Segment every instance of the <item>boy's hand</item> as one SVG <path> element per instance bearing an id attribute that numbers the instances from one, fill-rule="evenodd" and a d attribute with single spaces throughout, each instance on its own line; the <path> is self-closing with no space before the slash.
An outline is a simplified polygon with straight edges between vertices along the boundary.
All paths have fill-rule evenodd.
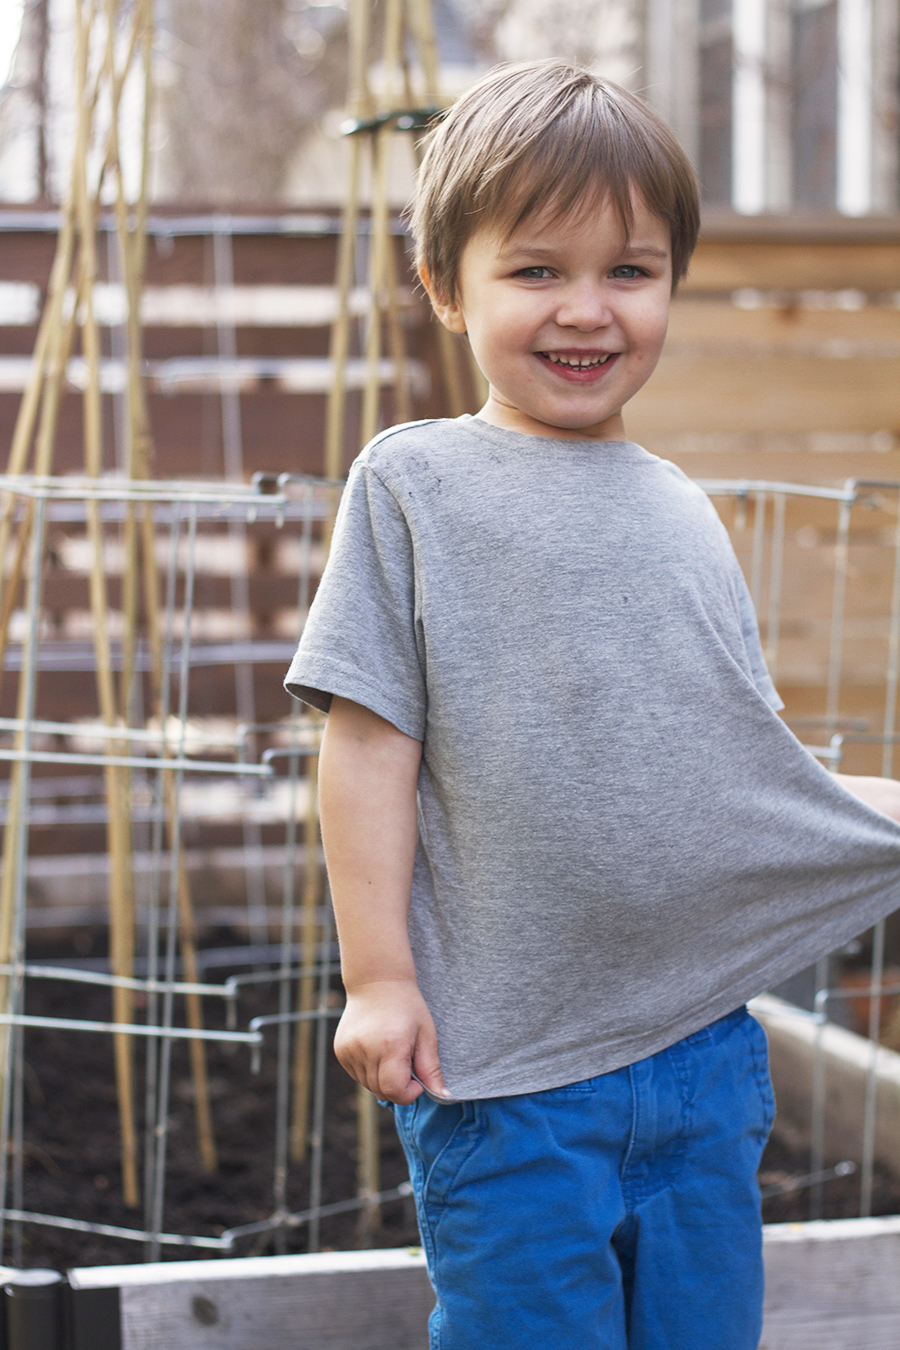
<path id="1" fill-rule="evenodd" d="M 377 980 L 359 987 L 347 995 L 347 1003 L 334 1038 L 334 1052 L 349 1075 L 377 1096 L 404 1106 L 414 1101 L 423 1090 L 409 1072 L 412 1067 L 431 1092 L 439 1096 L 448 1096 L 438 1059 L 437 1033 L 430 1013 L 414 980 Z"/>
<path id="2" fill-rule="evenodd" d="M 890 778 L 880 777 L 854 776 L 840 774 L 835 777 L 847 790 L 870 806 L 900 823 L 900 782 Z"/>

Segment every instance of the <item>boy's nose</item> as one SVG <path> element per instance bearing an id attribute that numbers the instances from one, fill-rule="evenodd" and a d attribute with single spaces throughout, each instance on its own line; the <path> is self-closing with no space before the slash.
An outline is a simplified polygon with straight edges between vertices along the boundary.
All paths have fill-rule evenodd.
<path id="1" fill-rule="evenodd" d="M 595 283 L 586 283 L 571 288 L 561 297 L 556 319 L 560 326 L 575 328 L 584 333 L 607 327 L 614 321 L 605 288 Z"/>

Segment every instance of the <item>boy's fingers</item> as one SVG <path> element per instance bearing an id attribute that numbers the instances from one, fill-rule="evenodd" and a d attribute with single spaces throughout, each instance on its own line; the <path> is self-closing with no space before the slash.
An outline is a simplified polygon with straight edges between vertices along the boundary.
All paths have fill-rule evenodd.
<path id="1" fill-rule="evenodd" d="M 443 1079 L 437 1049 L 436 1038 L 421 1038 L 417 1044 L 413 1060 L 413 1067 L 417 1076 L 429 1091 L 438 1096 L 451 1097 Z"/>
<path id="2" fill-rule="evenodd" d="M 371 1088 L 378 1096 L 399 1104 L 409 1104 L 420 1094 L 421 1088 L 412 1078 L 410 1072 L 410 1062 L 407 1055 L 400 1058 L 384 1059 L 377 1068 L 377 1084 Z"/>

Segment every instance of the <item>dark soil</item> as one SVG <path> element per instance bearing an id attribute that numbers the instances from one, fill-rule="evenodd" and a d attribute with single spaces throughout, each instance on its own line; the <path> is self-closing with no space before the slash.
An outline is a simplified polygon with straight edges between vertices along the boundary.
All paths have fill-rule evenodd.
<path id="1" fill-rule="evenodd" d="M 821 1213 L 814 1213 L 812 1187 L 804 1186 L 763 1197 L 763 1219 L 765 1223 L 801 1222 L 814 1218 L 834 1219 L 859 1217 L 861 1174 L 858 1170 L 852 1174 L 831 1177 L 823 1182 Z M 792 1179 L 808 1176 L 812 1170 L 809 1151 L 789 1148 L 775 1133 L 770 1139 L 763 1156 L 759 1177 L 762 1189 L 787 1183 Z M 873 1175 L 872 1215 L 900 1214 L 900 1182 L 881 1167 L 876 1167 Z"/>
<path id="2" fill-rule="evenodd" d="M 111 1040 L 105 1035 L 28 1029 L 25 1038 L 26 1080 L 25 1127 L 26 1151 L 22 1208 L 140 1230 L 145 1225 L 141 1211 L 126 1209 L 121 1200 L 117 1111 Z M 174 1048 L 164 1230 L 175 1233 L 218 1236 L 223 1230 L 265 1218 L 272 1211 L 275 1099 L 275 1033 L 268 1033 L 259 1076 L 251 1074 L 249 1051 L 241 1045 L 208 1045 L 208 1062 L 219 1165 L 216 1175 L 203 1173 L 197 1152 L 186 1044 L 177 1042 Z M 331 1057 L 328 1074 L 322 1203 L 346 1200 L 356 1194 L 356 1088 Z M 129 1263 L 145 1259 L 142 1243 L 27 1224 L 23 1227 L 23 1265 L 57 1267 Z M 109 992 L 102 989 L 34 979 L 28 986 L 28 1013 L 108 1020 L 111 1014 Z M 383 1205 L 381 1227 L 365 1238 L 364 1245 L 403 1246 L 419 1244 L 412 1201 L 408 1198 Z M 759 1179 L 770 1187 L 810 1173 L 809 1153 L 791 1151 L 775 1137 L 766 1148 Z M 382 1189 L 392 1188 L 406 1179 L 406 1167 L 389 1112 L 380 1108 Z M 859 1213 L 859 1173 L 826 1181 L 822 1218 L 851 1217 Z M 810 1217 L 810 1189 L 801 1188 L 766 1198 L 762 1212 L 766 1222 L 804 1221 Z M 357 1212 L 322 1219 L 320 1247 L 334 1250 L 352 1248 L 362 1243 Z M 900 1185 L 886 1173 L 875 1173 L 873 1214 L 900 1213 Z M 241 1028 L 254 1016 L 275 1011 L 275 985 L 244 992 L 239 1006 Z M 309 1164 L 291 1165 L 288 1187 L 288 1208 L 299 1212 L 309 1204 Z M 239 1240 L 231 1256 L 259 1255 L 276 1251 L 275 1238 L 268 1234 Z M 166 1246 L 161 1254 L 164 1260 L 204 1259 L 217 1255 L 207 1249 Z M 306 1251 L 309 1233 L 302 1227 L 286 1233 L 280 1251 Z M 210 1025 L 224 1025 L 224 1008 L 209 999 L 206 1010 Z M 137 1046 L 138 1083 L 143 1081 L 143 1047 Z M 222 968 L 211 978 L 224 979 L 229 972 Z M 52 954 L 71 958 L 73 952 L 57 950 Z M 30 959 L 47 957 L 39 950 Z"/>
<path id="3" fill-rule="evenodd" d="M 117 1108 L 111 1039 L 105 1035 L 28 1028 L 25 1035 L 25 1163 L 22 1209 L 135 1229 L 145 1227 L 142 1211 L 125 1208 L 121 1196 Z M 213 1118 L 220 1166 L 214 1175 L 204 1174 L 198 1156 L 186 1042 L 174 1044 L 164 1230 L 170 1233 L 218 1236 L 226 1229 L 265 1218 L 272 1212 L 276 1073 L 274 1029 L 267 1033 L 260 1074 L 251 1074 L 249 1049 L 237 1044 L 207 1044 Z M 356 1088 L 331 1056 L 328 1069 L 322 1203 L 351 1199 L 356 1193 Z M 143 1243 L 28 1224 L 24 1226 L 23 1265 L 67 1268 L 72 1266 L 129 1263 L 144 1259 Z M 108 990 L 35 979 L 29 983 L 27 1013 L 108 1020 L 112 1017 Z M 413 1246 L 419 1241 L 411 1199 L 383 1204 L 380 1225 L 364 1245 Z M 389 1111 L 379 1107 L 381 1147 L 381 1189 L 391 1189 L 407 1179 L 407 1169 Z M 276 1251 L 272 1234 L 240 1239 L 231 1253 L 175 1246 L 163 1247 L 163 1260 L 208 1259 L 217 1255 L 248 1256 Z M 336 1250 L 360 1246 L 357 1212 L 321 1219 L 320 1248 Z M 241 993 L 239 1025 L 243 1030 L 252 1017 L 277 1011 L 274 984 Z M 287 1206 L 294 1213 L 309 1205 L 309 1162 L 290 1165 Z M 306 1227 L 287 1232 L 281 1251 L 308 1250 Z M 217 1000 L 206 1000 L 207 1025 L 224 1026 L 224 1009 Z M 137 1082 L 143 1084 L 143 1046 L 137 1046 Z M 230 971 L 219 968 L 209 979 L 224 980 Z"/>

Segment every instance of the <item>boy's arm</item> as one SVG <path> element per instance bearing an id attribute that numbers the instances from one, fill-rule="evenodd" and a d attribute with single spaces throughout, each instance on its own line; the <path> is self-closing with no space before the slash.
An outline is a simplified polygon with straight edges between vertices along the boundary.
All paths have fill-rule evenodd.
<path id="1" fill-rule="evenodd" d="M 854 776 L 838 774 L 836 778 L 846 789 L 865 803 L 900 823 L 900 782 L 890 778 L 878 777 Z"/>
<path id="2" fill-rule="evenodd" d="M 378 1096 L 399 1103 L 411 1103 L 423 1090 L 410 1075 L 411 1066 L 433 1092 L 446 1094 L 440 1071 L 435 1026 L 417 984 L 407 925 L 417 833 L 416 791 L 422 745 L 370 710 L 346 699 L 334 697 L 322 742 L 319 783 L 322 831 L 339 939 L 347 1003 L 335 1036 L 335 1054 L 348 1073 Z"/>

